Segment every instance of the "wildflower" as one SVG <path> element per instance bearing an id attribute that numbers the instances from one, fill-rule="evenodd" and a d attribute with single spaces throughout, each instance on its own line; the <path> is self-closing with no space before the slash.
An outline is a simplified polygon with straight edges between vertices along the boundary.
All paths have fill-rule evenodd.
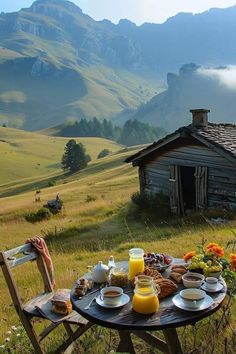
<path id="1" fill-rule="evenodd" d="M 14 331 L 18 330 L 17 329 L 17 327 L 13 325 L 12 327 L 11 325 L 11 329 Z"/>
<path id="2" fill-rule="evenodd" d="M 211 248 L 216 246 L 216 247 L 220 246 L 216 243 L 209 243 L 206 247 L 207 250 L 211 249 Z"/>
<path id="3" fill-rule="evenodd" d="M 7 335 L 11 335 L 12 332 L 11 331 L 7 331 L 6 333 Z"/>
<path id="4" fill-rule="evenodd" d="M 194 256 L 196 255 L 196 252 L 195 251 L 191 251 L 191 252 L 186 253 L 183 258 L 185 262 L 186 262 Z"/>
<path id="5" fill-rule="evenodd" d="M 236 254 L 230 254 L 230 263 L 232 270 L 236 271 Z"/>
<path id="6" fill-rule="evenodd" d="M 5 340 L 5 342 L 10 342 L 10 338 L 8 337 L 6 337 Z"/>
<path id="7" fill-rule="evenodd" d="M 17 333 L 16 336 L 19 337 L 22 335 L 19 333 Z"/>
<path id="8" fill-rule="evenodd" d="M 222 247 L 218 246 L 214 246 L 210 248 L 209 251 L 215 255 L 217 257 L 223 257 L 224 255 L 224 249 Z"/>
<path id="9" fill-rule="evenodd" d="M 0 349 L 4 349 L 5 347 L 5 345 L 0 345 Z"/>

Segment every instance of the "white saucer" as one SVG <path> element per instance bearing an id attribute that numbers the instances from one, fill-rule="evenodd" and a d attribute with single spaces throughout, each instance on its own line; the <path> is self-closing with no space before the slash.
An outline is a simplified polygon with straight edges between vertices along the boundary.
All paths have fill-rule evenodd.
<path id="1" fill-rule="evenodd" d="M 105 304 L 103 300 L 102 300 L 100 296 L 99 295 L 96 299 L 97 304 L 105 308 L 117 308 L 125 305 L 130 301 L 130 297 L 126 294 L 123 294 L 121 297 L 119 302 L 115 305 L 109 305 Z"/>
<path id="2" fill-rule="evenodd" d="M 201 287 L 202 289 L 208 292 L 214 293 L 217 292 L 221 291 L 223 288 L 224 287 L 223 284 L 218 282 L 217 284 L 217 288 L 215 290 L 209 289 L 207 287 L 205 281 Z"/>
<path id="3" fill-rule="evenodd" d="M 174 305 L 183 310 L 196 312 L 204 310 L 208 308 L 212 305 L 214 301 L 213 300 L 210 296 L 206 295 L 204 300 L 202 304 L 197 308 L 191 308 L 186 306 L 183 302 L 179 294 L 176 294 L 172 299 L 172 303 L 173 301 Z"/>

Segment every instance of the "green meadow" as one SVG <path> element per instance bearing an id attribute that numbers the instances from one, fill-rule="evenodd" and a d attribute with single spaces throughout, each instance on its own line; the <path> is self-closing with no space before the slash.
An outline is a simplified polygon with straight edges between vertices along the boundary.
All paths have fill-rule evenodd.
<path id="1" fill-rule="evenodd" d="M 88 265 L 94 265 L 100 260 L 106 263 L 110 255 L 114 256 L 116 261 L 128 259 L 128 250 L 133 247 L 141 247 L 147 251 L 165 252 L 176 257 L 182 257 L 184 253 L 191 250 L 204 238 L 211 242 L 217 242 L 223 246 L 234 237 L 233 232 L 236 232 L 236 220 L 233 219 L 222 225 L 214 225 L 205 217 L 199 216 L 182 219 L 168 218 L 162 220 L 157 216 L 155 220 L 149 218 L 148 214 L 141 214 L 131 202 L 130 196 L 139 189 L 138 170 L 123 162 L 126 157 L 140 149 L 140 147 L 126 149 L 106 139 L 85 138 L 76 140 L 83 142 L 93 159 L 83 171 L 70 175 L 61 173 L 60 160 L 67 139 L 44 136 L 39 134 L 0 128 L 1 145 L 0 166 L 6 166 L 6 170 L 1 168 L 0 229 L 0 249 L 4 250 L 23 244 L 27 238 L 37 234 L 45 238 L 51 253 L 56 275 L 57 288 L 70 288 L 75 280 L 85 272 Z M 114 331 L 110 332 L 98 327 L 91 335 L 91 343 L 85 334 L 82 338 L 82 353 L 108 353 L 115 348 L 117 337 Z M 2 274 L 0 274 L 0 346 L 11 326 L 18 325 L 19 321 L 10 299 Z M 40 279 L 37 275 L 36 264 L 31 264 L 14 271 L 21 290 L 23 301 L 42 290 Z M 25 220 L 25 214 L 38 210 L 49 199 L 53 199 L 58 192 L 64 203 L 62 214 L 53 216 L 48 220 L 32 224 Z M 231 330 L 227 326 L 216 340 L 214 354 L 223 354 L 224 338 L 228 337 L 229 351 L 232 347 Z M 201 331 L 194 344 L 190 339 L 182 344 L 187 347 L 185 353 L 190 353 L 194 345 L 209 345 L 202 340 Z M 134 344 L 139 353 L 159 353 L 138 342 Z M 113 151 L 112 155 L 102 159 L 96 160 L 97 153 L 105 147 Z M 23 349 L 18 349 L 18 353 L 28 353 L 27 340 L 24 339 Z M 232 309 L 231 328 L 235 327 L 235 304 Z M 41 201 L 35 203 L 35 191 L 39 186 Z M 55 337 L 49 344 L 49 352 L 53 352 Z M 56 182 L 54 186 L 48 188 L 48 181 L 55 178 Z M 113 338 L 112 345 L 108 340 L 109 334 Z M 208 354 L 209 347 L 200 353 Z M 230 253 L 228 248 L 226 255 Z M 189 333 L 193 333 L 192 328 Z"/>

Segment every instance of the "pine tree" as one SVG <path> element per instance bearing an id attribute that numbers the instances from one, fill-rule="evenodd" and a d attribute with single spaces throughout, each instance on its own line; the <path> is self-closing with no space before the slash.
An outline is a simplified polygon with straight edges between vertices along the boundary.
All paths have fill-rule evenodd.
<path id="1" fill-rule="evenodd" d="M 64 153 L 62 157 L 62 168 L 65 170 L 69 170 L 73 172 L 80 170 L 86 167 L 88 162 L 91 160 L 90 156 L 86 154 L 86 150 L 82 143 L 77 144 L 75 140 L 71 139 L 72 140 L 69 140 L 65 147 Z"/>

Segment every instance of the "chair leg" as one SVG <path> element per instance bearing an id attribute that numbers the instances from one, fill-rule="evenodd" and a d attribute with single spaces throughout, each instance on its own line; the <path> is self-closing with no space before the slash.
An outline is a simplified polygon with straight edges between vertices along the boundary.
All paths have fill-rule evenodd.
<path id="1" fill-rule="evenodd" d="M 65 328 L 68 335 L 69 336 L 71 336 L 73 334 L 73 330 L 72 330 L 70 325 L 68 324 L 70 323 L 64 322 L 63 323 L 63 324 Z"/>
<path id="2" fill-rule="evenodd" d="M 93 324 L 89 322 L 81 327 L 77 328 L 78 329 L 74 331 L 72 335 L 70 335 L 68 339 L 58 348 L 57 353 L 57 354 L 62 353 L 64 353 L 71 345 L 76 340 L 85 332 L 90 328 Z"/>
<path id="3" fill-rule="evenodd" d="M 41 346 L 37 335 L 30 320 L 25 316 L 20 316 L 21 318 L 22 323 L 27 334 L 34 348 L 34 350 L 35 354 L 44 354 L 44 352 Z"/>

